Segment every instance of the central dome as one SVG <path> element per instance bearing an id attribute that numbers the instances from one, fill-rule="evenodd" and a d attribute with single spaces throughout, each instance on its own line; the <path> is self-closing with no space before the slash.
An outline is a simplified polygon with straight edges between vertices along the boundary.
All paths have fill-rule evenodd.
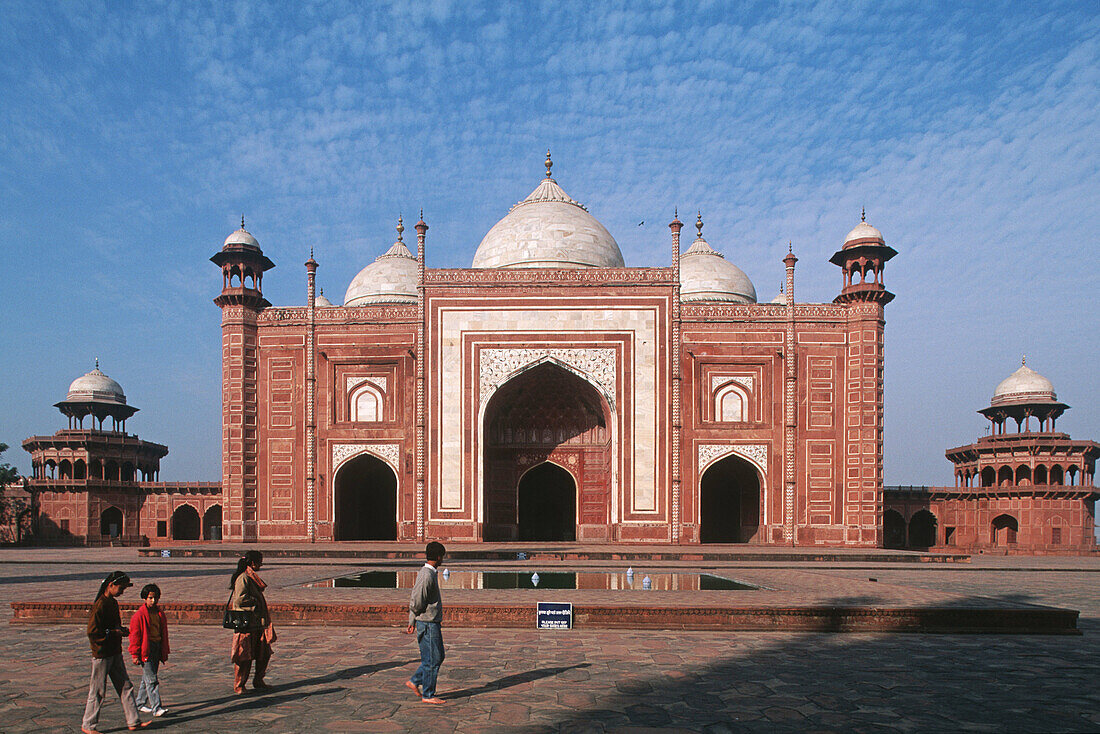
<path id="1" fill-rule="evenodd" d="M 527 198 L 513 206 L 508 214 L 494 225 L 481 241 L 473 260 L 473 268 L 563 268 L 624 267 L 624 261 L 619 246 L 608 230 L 579 203 L 570 197 L 550 175 L 551 160 L 547 154 L 547 175 Z"/>

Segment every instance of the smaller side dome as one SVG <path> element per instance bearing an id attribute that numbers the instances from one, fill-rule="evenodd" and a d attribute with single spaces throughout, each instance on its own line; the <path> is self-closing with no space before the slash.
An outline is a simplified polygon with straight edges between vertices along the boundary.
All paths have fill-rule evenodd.
<path id="1" fill-rule="evenodd" d="M 358 273 L 352 281 L 345 294 L 344 306 L 353 306 L 386 303 L 415 303 L 417 299 L 417 289 L 418 267 L 416 256 L 412 254 L 403 241 L 402 234 L 404 230 L 402 218 L 399 217 L 397 226 L 398 238 L 388 251 Z"/>
<path id="2" fill-rule="evenodd" d="M 323 292 L 323 288 L 319 288 L 317 294 L 314 299 L 314 303 L 315 307 L 331 307 L 333 304 L 325 297 Z"/>
<path id="3" fill-rule="evenodd" d="M 994 392 L 990 405 L 998 405 L 1014 403 L 1056 402 L 1057 398 L 1051 381 L 1027 366 L 1025 357 L 1020 367 L 1008 377 L 999 383 Z"/>
<path id="4" fill-rule="evenodd" d="M 257 239 L 245 229 L 245 223 L 244 216 L 242 215 L 240 228 L 229 235 L 225 240 L 223 244 L 223 249 L 232 246 L 245 246 L 259 249 L 259 244 Z"/>
<path id="5" fill-rule="evenodd" d="M 66 398 L 66 402 L 105 402 L 126 405 L 126 398 L 122 388 L 119 383 L 110 378 L 99 369 L 98 360 L 96 360 L 96 367 L 91 371 L 76 379 L 70 384 Z"/>
<path id="6" fill-rule="evenodd" d="M 697 238 L 680 257 L 681 301 L 720 301 L 746 304 L 757 303 L 756 291 L 750 279 L 740 268 L 726 260 L 722 254 L 712 248 L 702 236 L 701 213 L 697 220 Z"/>
<path id="7" fill-rule="evenodd" d="M 851 243 L 869 239 L 876 240 L 881 244 L 885 244 L 883 236 L 880 230 L 871 225 L 866 223 L 865 208 L 861 213 L 861 222 L 846 235 L 844 242 L 845 248 Z"/>

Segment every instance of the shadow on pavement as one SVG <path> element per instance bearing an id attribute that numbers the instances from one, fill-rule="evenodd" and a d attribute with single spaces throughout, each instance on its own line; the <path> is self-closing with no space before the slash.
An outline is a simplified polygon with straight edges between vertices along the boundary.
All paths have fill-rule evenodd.
<path id="1" fill-rule="evenodd" d="M 698 633 L 698 647 L 683 652 L 684 666 L 657 674 L 644 668 L 624 669 L 612 689 L 603 684 L 581 694 L 589 699 L 571 712 L 556 711 L 552 717 L 532 722 L 531 731 L 592 733 L 666 728 L 711 734 L 734 732 L 853 732 L 909 734 L 966 731 L 1061 732 L 1100 732 L 1100 692 L 1094 684 L 1100 670 L 1094 641 L 1073 635 L 789 632 L 767 633 L 730 631 L 709 635 Z M 965 598 L 945 607 L 1003 606 L 1020 603 L 1022 594 Z M 840 596 L 829 602 L 840 609 L 866 600 Z M 629 645 L 646 646 L 647 630 L 630 634 Z"/>
<path id="2" fill-rule="evenodd" d="M 480 694 L 503 689 L 540 679 L 556 676 L 566 671 L 573 669 L 590 667 L 591 663 L 580 663 L 574 665 L 536 669 L 504 677 L 473 688 L 468 688 L 441 694 L 440 697 L 449 700 L 472 697 Z"/>
<path id="3" fill-rule="evenodd" d="M 418 661 L 414 659 L 356 666 L 335 671 L 319 676 L 273 685 L 263 693 L 258 693 L 253 689 L 241 696 L 233 694 L 172 706 L 176 714 L 163 721 L 163 725 L 184 723 L 216 715 L 221 715 L 242 710 L 264 708 L 300 699 L 307 696 L 320 695 L 347 690 L 343 687 L 336 686 L 319 690 L 310 690 L 291 694 L 285 693 L 296 689 L 347 680 L 393 668 L 405 666 Z M 231 685 L 232 667 L 227 665 L 226 676 L 227 685 Z M 232 704 L 221 709 L 221 704 Z"/>

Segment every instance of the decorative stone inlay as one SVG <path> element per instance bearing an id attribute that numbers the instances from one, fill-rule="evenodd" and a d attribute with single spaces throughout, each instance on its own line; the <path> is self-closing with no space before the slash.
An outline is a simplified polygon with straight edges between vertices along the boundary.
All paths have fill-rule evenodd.
<path id="1" fill-rule="evenodd" d="M 387 393 L 388 377 L 384 376 L 350 376 L 346 378 L 346 390 L 349 395 L 353 389 L 366 382 L 368 382 L 379 388 L 383 393 Z"/>
<path id="2" fill-rule="evenodd" d="M 550 357 L 571 366 L 591 377 L 601 388 L 614 410 L 616 356 L 613 348 L 589 348 L 497 349 L 481 349 L 480 356 L 479 395 L 481 403 L 510 376 L 522 368 Z"/>
<path id="3" fill-rule="evenodd" d="M 739 384 L 745 388 L 751 394 L 754 388 L 754 376 L 748 376 L 712 375 L 712 382 L 711 393 L 715 392 L 720 387 L 731 382 Z"/>
<path id="4" fill-rule="evenodd" d="M 674 270 L 670 268 L 563 268 L 459 269 L 433 269 L 425 272 L 425 284 L 460 285 L 467 283 L 531 284 L 536 283 L 568 282 L 600 284 L 609 282 L 620 283 L 678 284 Z"/>
<path id="5" fill-rule="evenodd" d="M 727 455 L 738 455 L 749 460 L 759 468 L 763 474 L 767 475 L 767 452 L 768 448 L 766 444 L 699 444 L 698 449 L 698 468 L 700 472 L 707 466 L 717 459 Z"/>
<path id="6" fill-rule="evenodd" d="M 340 465 L 352 457 L 366 453 L 371 454 L 386 461 L 395 471 L 399 472 L 400 445 L 395 443 L 373 443 L 369 444 L 332 444 L 332 462 L 333 472 Z"/>

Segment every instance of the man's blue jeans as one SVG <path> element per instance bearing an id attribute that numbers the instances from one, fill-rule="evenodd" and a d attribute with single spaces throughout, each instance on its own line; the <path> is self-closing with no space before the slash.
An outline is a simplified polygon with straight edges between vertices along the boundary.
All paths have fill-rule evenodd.
<path id="1" fill-rule="evenodd" d="M 136 702 L 138 706 L 147 706 L 155 711 L 162 707 L 159 689 L 158 673 L 160 661 L 161 645 L 156 642 L 150 642 L 150 659 L 143 662 L 143 676 L 136 695 Z"/>
<path id="2" fill-rule="evenodd" d="M 416 621 L 415 625 L 418 644 L 421 656 L 421 664 L 410 680 L 421 689 L 422 698 L 433 698 L 436 694 L 436 684 L 439 669 L 445 657 L 445 653 L 440 623 L 434 622 L 428 622 Z"/>

